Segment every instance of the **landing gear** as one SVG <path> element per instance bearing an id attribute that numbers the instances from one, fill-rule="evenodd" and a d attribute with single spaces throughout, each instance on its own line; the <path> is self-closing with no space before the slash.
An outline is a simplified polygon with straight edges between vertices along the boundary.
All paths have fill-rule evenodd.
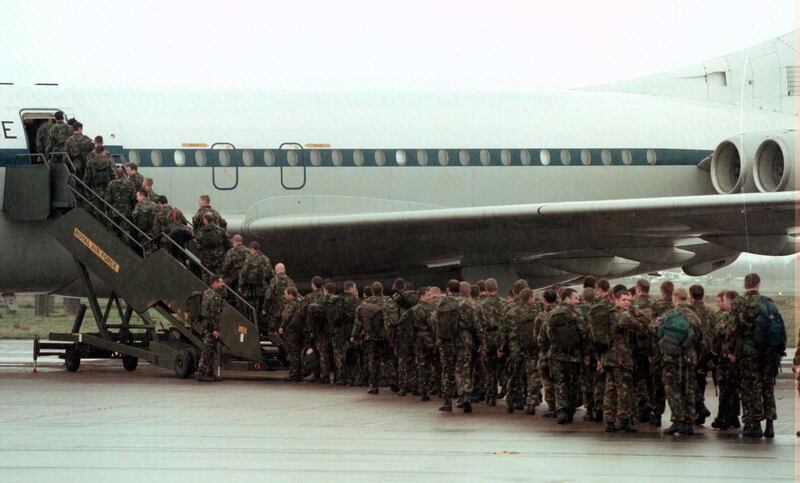
<path id="1" fill-rule="evenodd" d="M 81 360 L 80 355 L 77 348 L 73 348 L 66 351 L 64 359 L 66 369 L 70 372 L 77 372 L 80 366 Z"/>
<path id="2" fill-rule="evenodd" d="M 123 355 L 122 360 L 123 366 L 126 371 L 131 372 L 135 371 L 138 365 L 139 358 L 127 355 Z"/>

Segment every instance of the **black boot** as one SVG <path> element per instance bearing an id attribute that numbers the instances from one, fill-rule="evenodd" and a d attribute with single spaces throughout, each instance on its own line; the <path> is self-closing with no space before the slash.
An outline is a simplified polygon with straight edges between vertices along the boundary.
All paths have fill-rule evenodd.
<path id="1" fill-rule="evenodd" d="M 759 438 L 763 436 L 763 433 L 761 427 L 760 422 L 745 422 L 744 428 L 742 432 L 742 436 L 748 438 Z"/>
<path id="2" fill-rule="evenodd" d="M 685 421 L 682 426 L 682 428 L 677 431 L 677 434 L 686 435 L 693 435 L 694 433 L 694 422 L 692 421 Z"/>
<path id="3" fill-rule="evenodd" d="M 509 414 L 513 414 L 514 412 L 514 404 L 512 403 L 508 403 L 507 401 L 507 404 L 506 409 Z"/>
<path id="4" fill-rule="evenodd" d="M 765 438 L 770 438 L 768 439 L 774 438 L 775 435 L 774 430 L 774 424 L 773 420 L 769 419 L 766 422 L 766 426 L 764 430 L 763 435 Z"/>
<path id="5" fill-rule="evenodd" d="M 491 398 L 487 400 L 487 404 L 491 407 L 497 406 L 496 405 L 496 399 L 492 398 Z"/>
<path id="6" fill-rule="evenodd" d="M 652 415 L 649 421 L 649 424 L 654 427 L 661 427 L 661 416 L 653 415 Z"/>
<path id="7" fill-rule="evenodd" d="M 557 413 L 556 420 L 557 424 L 564 425 L 562 424 L 567 424 L 569 421 L 569 417 L 567 413 L 563 411 L 558 411 Z"/>
<path id="8" fill-rule="evenodd" d="M 532 404 L 528 404 L 525 409 L 525 413 L 528 415 L 535 415 L 535 406 Z"/>
<path id="9" fill-rule="evenodd" d="M 420 400 L 425 402 L 430 401 L 430 398 L 428 394 L 427 393 L 423 393 L 420 399 Z"/>
<path id="10" fill-rule="evenodd" d="M 545 412 L 543 416 L 545 418 L 556 418 L 557 414 L 556 413 L 552 408 L 548 408 L 548 411 Z"/>
<path id="11" fill-rule="evenodd" d="M 583 419 L 584 421 L 589 422 L 595 421 L 593 416 L 592 413 L 587 412 L 584 416 Z"/>
<path id="12" fill-rule="evenodd" d="M 472 406 L 470 402 L 469 401 L 465 401 L 463 404 L 463 412 L 466 413 L 471 413 L 472 411 Z"/>
<path id="13" fill-rule="evenodd" d="M 604 432 L 609 433 L 613 433 L 617 431 L 616 429 L 615 422 L 609 421 L 607 421 L 605 427 Z"/>
<path id="14" fill-rule="evenodd" d="M 683 429 L 683 424 L 684 423 L 675 421 L 667 428 L 663 430 L 663 434 L 668 435 L 673 435 L 677 433 Z"/>
<path id="15" fill-rule="evenodd" d="M 406 396 L 407 393 L 405 389 L 403 388 L 402 388 L 397 392 L 398 396 Z"/>
<path id="16" fill-rule="evenodd" d="M 739 429 L 741 426 L 738 416 L 736 417 L 735 417 L 729 422 L 729 426 L 734 429 Z"/>
<path id="17" fill-rule="evenodd" d="M 445 399 L 444 403 L 439 409 L 439 411 L 443 411 L 450 412 L 452 411 L 452 401 L 449 399 Z"/>
<path id="18" fill-rule="evenodd" d="M 597 422 L 602 422 L 603 420 L 603 412 L 601 409 L 597 409 L 594 413 L 594 421 Z"/>
<path id="19" fill-rule="evenodd" d="M 376 387 L 374 388 L 372 388 L 367 391 L 368 394 L 377 394 L 379 393 L 379 389 Z"/>
<path id="20" fill-rule="evenodd" d="M 615 424 L 615 428 L 618 432 L 633 433 L 639 432 L 631 424 L 629 419 L 618 419 Z"/>
<path id="21" fill-rule="evenodd" d="M 711 415 L 710 411 L 704 406 L 698 412 L 698 414 L 694 422 L 694 424 L 698 426 L 702 426 L 705 422 L 707 417 Z"/>

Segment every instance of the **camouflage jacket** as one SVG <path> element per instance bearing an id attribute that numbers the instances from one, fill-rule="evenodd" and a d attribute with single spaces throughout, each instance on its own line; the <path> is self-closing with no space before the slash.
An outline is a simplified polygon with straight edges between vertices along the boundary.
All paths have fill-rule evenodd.
<path id="1" fill-rule="evenodd" d="M 224 248 L 226 237 L 225 231 L 214 223 L 208 223 L 198 230 L 195 231 L 195 239 L 199 248 L 203 251 L 211 252 L 212 251 L 218 251 L 224 253 Z"/>
<path id="2" fill-rule="evenodd" d="M 36 135 L 36 148 L 39 153 L 45 154 L 47 150 L 48 139 L 49 129 L 53 122 L 46 122 L 41 124 L 37 130 Z"/>
<path id="3" fill-rule="evenodd" d="M 133 207 L 136 203 L 136 196 L 133 184 L 127 179 L 123 177 L 112 180 L 108 185 L 106 199 L 111 205 L 125 217 L 130 217 Z"/>
<path id="4" fill-rule="evenodd" d="M 282 313 L 285 302 L 284 294 L 286 289 L 294 285 L 293 280 L 285 273 L 278 273 L 270 280 L 265 293 L 263 306 L 267 317 L 277 317 Z M 231 251 L 227 252 L 230 256 Z M 228 259 L 226 255 L 226 261 Z M 224 272 L 224 264 L 223 269 Z"/>
<path id="5" fill-rule="evenodd" d="M 144 178 L 142 175 L 137 172 L 136 171 L 133 175 L 129 176 L 129 178 L 133 183 L 137 192 L 142 189 L 143 182 Z"/>
<path id="6" fill-rule="evenodd" d="M 132 213 L 131 219 L 137 227 L 146 234 L 151 235 L 154 222 L 156 205 L 150 200 L 145 199 L 141 202 L 137 203 Z"/>
<path id="7" fill-rule="evenodd" d="M 734 302 L 731 311 L 731 315 L 733 318 L 733 327 L 729 334 L 729 339 L 727 345 L 730 352 L 735 355 L 737 359 L 751 359 L 759 357 L 761 353 L 755 342 L 754 320 L 758 310 L 758 306 L 764 301 L 770 298 L 763 296 L 756 290 L 748 290 Z"/>
<path id="8" fill-rule="evenodd" d="M 389 296 L 373 296 L 364 299 L 363 304 L 374 304 L 381 308 L 384 325 L 382 334 L 376 334 L 370 339 L 378 341 L 386 340 L 387 327 L 396 325 L 396 320 L 398 316 L 397 304 Z M 365 340 L 371 340 L 367 338 L 368 334 L 364 331 L 363 322 L 358 316 L 356 316 L 351 334 L 352 339 L 360 340 L 364 336 Z"/>
<path id="9" fill-rule="evenodd" d="M 159 205 L 155 213 L 153 233 L 156 234 L 163 232 L 169 234 L 171 225 L 174 223 L 181 225 L 188 226 L 188 221 L 180 210 L 168 204 Z M 129 181 L 132 185 L 133 183 Z"/>
<path id="10" fill-rule="evenodd" d="M 410 309 L 414 312 L 415 321 L 414 330 L 415 334 L 424 333 L 432 333 L 433 324 L 431 319 L 434 309 L 433 305 L 428 302 L 421 302 Z"/>
<path id="11" fill-rule="evenodd" d="M 601 355 L 601 362 L 604 367 L 622 367 L 633 370 L 634 366 L 634 356 L 633 356 L 636 332 L 640 330 L 641 324 L 627 311 L 625 311 L 618 307 L 614 306 L 611 310 L 611 329 L 609 349 Z"/>
<path id="12" fill-rule="evenodd" d="M 240 271 L 239 284 L 239 289 L 247 289 L 259 291 L 263 294 L 266 289 L 266 285 L 268 281 L 274 273 L 269 258 L 260 251 L 248 254 Z"/>
<path id="13" fill-rule="evenodd" d="M 640 310 L 647 316 L 650 321 L 654 320 L 656 317 L 656 310 L 655 303 L 649 295 L 645 296 L 641 295 L 643 296 L 638 296 L 632 301 L 632 305 L 636 306 Z"/>
<path id="14" fill-rule="evenodd" d="M 66 140 L 64 148 L 77 169 L 82 170 L 88 161 L 89 155 L 94 150 L 94 145 L 91 139 L 87 135 L 82 135 L 79 137 L 72 135 Z"/>
<path id="15" fill-rule="evenodd" d="M 481 331 L 484 335 L 486 345 L 488 350 L 497 351 L 502 343 L 503 336 L 501 331 L 502 325 L 502 313 L 503 305 L 501 299 L 496 295 L 490 295 L 483 299 L 479 306 L 478 317 L 478 321 Z"/>
<path id="16" fill-rule="evenodd" d="M 590 339 L 588 335 L 586 322 L 577 307 L 570 307 L 569 305 L 563 304 L 557 306 L 549 312 L 546 320 L 544 320 L 537 337 L 540 352 L 544 354 L 546 359 L 567 362 L 581 362 L 584 356 L 590 354 Z M 555 341 L 556 334 L 553 333 L 550 323 L 554 315 L 562 315 L 572 318 L 571 322 L 578 334 L 580 339 L 578 344 L 573 346 L 568 350 L 561 350 L 557 349 Z"/>
<path id="17" fill-rule="evenodd" d="M 473 347 L 477 344 L 482 344 L 482 335 L 479 330 L 473 306 L 464 298 L 460 296 L 451 296 L 443 298 L 436 310 L 433 311 L 431 319 L 435 331 L 437 324 L 437 311 L 441 305 L 455 303 L 458 305 L 459 314 L 458 331 L 457 335 L 452 341 L 446 341 L 439 339 L 437 333 L 437 342 L 441 344 L 453 344 L 460 348 Z"/>
<path id="18" fill-rule="evenodd" d="M 281 327 L 285 334 L 298 337 L 303 335 L 305 328 L 305 324 L 298 312 L 304 304 L 304 299 L 297 297 L 290 301 L 285 301 L 281 315 Z"/>
<path id="19" fill-rule="evenodd" d="M 57 122 L 50 125 L 47 136 L 47 153 L 64 152 L 66 141 L 72 136 L 74 132 L 72 127 L 65 123 Z"/>
<path id="20" fill-rule="evenodd" d="M 712 344 L 713 353 L 717 355 L 718 358 L 726 357 L 733 352 L 728 346 L 727 341 L 731 340 L 733 332 L 735 328 L 735 320 L 731 311 L 721 311 L 716 314 L 717 318 L 717 323 L 714 332 L 714 338 Z"/>
<path id="21" fill-rule="evenodd" d="M 653 318 L 655 319 L 661 317 L 665 313 L 671 310 L 673 307 L 671 299 L 658 298 L 652 305 L 653 311 Z"/>
<path id="22" fill-rule="evenodd" d="M 238 285 L 241 269 L 249 253 L 248 249 L 243 245 L 238 245 L 228 250 L 223 261 L 221 272 L 226 284 L 231 287 L 236 288 Z M 283 295 L 284 294 L 280 294 L 282 299 Z"/>
<path id="23" fill-rule="evenodd" d="M 225 220 L 220 216 L 220 214 L 209 205 L 209 206 L 200 207 L 195 214 L 192 219 L 192 225 L 196 233 L 203 225 L 203 218 L 206 212 L 209 212 L 213 214 L 214 218 L 212 221 L 225 230 L 227 228 L 227 224 Z"/>
<path id="24" fill-rule="evenodd" d="M 208 287 L 203 294 L 201 305 L 201 312 L 204 328 L 204 332 L 210 332 L 214 330 L 221 331 L 221 316 L 223 308 L 223 299 L 219 292 Z"/>
<path id="25" fill-rule="evenodd" d="M 705 342 L 703 338 L 702 322 L 694 309 L 688 303 L 675 306 L 672 310 L 680 312 L 690 323 L 689 334 L 692 342 L 684 355 L 671 355 L 662 351 L 661 357 L 664 363 L 672 363 L 696 366 L 698 361 L 698 356 L 702 353 Z M 660 316 L 658 324 L 660 327 L 666 317 L 671 311 Z"/>
<path id="26" fill-rule="evenodd" d="M 356 317 L 356 310 L 362 301 L 358 298 L 348 293 L 342 294 L 341 303 L 341 307 L 343 320 L 342 327 L 342 333 L 348 338 L 352 333 Z"/>
<path id="27" fill-rule="evenodd" d="M 692 301 L 689 306 L 698 316 L 700 323 L 700 329 L 702 333 L 703 343 L 698 354 L 698 361 L 704 364 L 713 357 L 715 353 L 714 346 L 714 335 L 716 331 L 716 326 L 718 322 L 715 313 L 702 301 L 698 302 Z"/>
<path id="28" fill-rule="evenodd" d="M 509 349 L 512 354 L 522 354 L 533 356 L 539 354 L 539 346 L 538 333 L 536 329 L 536 319 L 539 314 L 535 305 L 530 304 L 519 301 L 510 308 L 506 315 L 508 326 L 508 339 Z M 534 320 L 527 328 L 522 327 L 521 323 L 525 318 Z M 522 333 L 525 330 L 531 330 L 526 334 Z"/>
<path id="29" fill-rule="evenodd" d="M 114 178 L 114 163 L 110 156 L 103 154 L 93 156 L 87 163 L 84 175 L 84 183 L 93 190 L 102 192 L 106 190 L 108 185 Z"/>

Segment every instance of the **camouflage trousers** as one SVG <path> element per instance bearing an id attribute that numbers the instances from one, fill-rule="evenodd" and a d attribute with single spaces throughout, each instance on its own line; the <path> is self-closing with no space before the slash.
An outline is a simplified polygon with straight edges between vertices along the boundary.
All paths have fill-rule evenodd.
<path id="1" fill-rule="evenodd" d="M 596 371 L 596 360 L 592 357 L 589 366 L 581 365 L 580 376 L 580 386 L 583 406 L 588 411 L 593 411 L 595 407 L 595 381 L 597 372 Z"/>
<path id="2" fill-rule="evenodd" d="M 365 340 L 363 344 L 364 353 L 366 360 L 366 369 L 368 382 L 370 389 L 377 389 L 381 384 L 381 374 L 386 372 L 387 355 L 388 343 L 384 340 Z"/>
<path id="3" fill-rule="evenodd" d="M 722 422 L 729 423 L 737 419 L 740 413 L 740 404 L 738 367 L 726 358 L 723 358 L 717 370 L 719 390 L 719 405 L 718 409 L 717 420 Z"/>
<path id="4" fill-rule="evenodd" d="M 456 395 L 455 386 L 456 382 L 455 377 L 456 350 L 453 344 L 449 343 L 438 345 L 441 367 L 441 389 L 442 397 L 446 400 L 450 400 Z"/>
<path id="5" fill-rule="evenodd" d="M 632 368 L 620 367 L 605 367 L 605 388 L 603 405 L 604 417 L 607 423 L 614 422 L 618 419 L 625 420 L 630 420 L 633 406 L 635 389 L 633 379 L 633 372 Z"/>
<path id="6" fill-rule="evenodd" d="M 335 381 L 338 383 L 349 383 L 352 379 L 352 375 L 350 369 L 346 363 L 346 359 L 347 351 L 349 346 L 348 341 L 343 332 L 341 331 L 334 332 L 331 338 L 331 353 L 333 364 L 333 368 L 335 375 Z"/>
<path id="7" fill-rule="evenodd" d="M 555 411 L 555 392 L 552 380 L 550 366 L 550 361 L 542 358 L 540 358 L 538 367 L 540 372 L 542 387 L 543 385 L 544 398 L 549 410 Z"/>
<path id="8" fill-rule="evenodd" d="M 539 363 L 538 356 L 531 355 L 525 358 L 526 392 L 525 404 L 534 406 L 535 407 L 541 404 L 542 400 L 542 381 L 539 369 Z M 553 398 L 556 396 L 553 393 Z"/>
<path id="9" fill-rule="evenodd" d="M 696 389 L 695 367 L 691 364 L 670 362 L 664 362 L 662 378 L 669 407 L 672 414 L 671 421 L 676 422 L 689 422 L 693 424 L 696 417 L 695 407 Z"/>
<path id="10" fill-rule="evenodd" d="M 483 380 L 482 380 L 485 396 L 488 401 L 495 401 L 498 397 L 498 372 L 500 366 L 496 346 L 490 345 L 487 348 L 485 357 L 481 358 Z"/>
<path id="11" fill-rule="evenodd" d="M 512 350 L 508 358 L 508 366 L 507 364 L 508 375 L 506 383 L 506 406 L 513 407 L 523 403 L 523 400 L 526 393 L 526 363 L 524 355 L 521 351 Z"/>
<path id="12" fill-rule="evenodd" d="M 473 350 L 472 355 L 472 367 L 471 371 L 472 377 L 471 387 L 473 388 L 473 396 L 474 402 L 481 401 L 486 399 L 486 389 L 484 367 L 482 358 L 477 351 Z"/>
<path id="13" fill-rule="evenodd" d="M 663 383 L 663 363 L 659 360 L 650 364 L 650 373 L 651 387 L 650 400 L 652 415 L 657 419 L 661 417 L 664 413 L 666 408 L 666 398 L 665 387 Z"/>
<path id="14" fill-rule="evenodd" d="M 472 388 L 472 346 L 457 346 L 452 343 L 441 343 L 439 349 L 442 372 L 442 394 L 445 400 L 449 400 L 456 396 L 464 398 L 465 401 L 471 402 Z"/>
<path id="15" fill-rule="evenodd" d="M 707 382 L 709 369 L 707 364 L 696 367 L 695 374 L 696 385 L 695 400 L 695 412 L 698 414 L 708 409 L 705 404 L 705 391 L 707 386 Z"/>
<path id="16" fill-rule="evenodd" d="M 456 349 L 456 363 L 455 372 L 456 388 L 458 396 L 462 398 L 466 402 L 472 402 L 474 389 L 473 384 L 473 365 L 474 349 L 472 345 L 459 345 Z"/>
<path id="17" fill-rule="evenodd" d="M 199 257 L 202 265 L 212 273 L 216 274 L 220 272 L 225 255 L 224 251 L 221 249 L 203 250 L 199 250 Z M 205 272 L 203 272 L 203 281 L 208 284 L 210 281 L 210 276 Z"/>
<path id="18" fill-rule="evenodd" d="M 644 413 L 650 413 L 652 408 L 650 397 L 651 390 L 650 363 L 646 356 L 638 356 L 635 361 L 634 375 L 635 395 L 635 402 L 634 411 L 638 416 Z"/>
<path id="19" fill-rule="evenodd" d="M 606 376 L 602 368 L 597 368 L 596 364 L 592 366 L 594 374 L 593 396 L 594 404 L 594 411 L 598 410 L 602 411 L 604 406 L 605 384 Z"/>
<path id="20" fill-rule="evenodd" d="M 759 422 L 765 419 L 770 420 L 777 419 L 774 390 L 775 386 L 775 377 L 768 375 L 766 370 L 757 359 L 749 358 L 743 358 L 738 360 L 740 380 L 740 389 L 743 418 L 745 422 Z"/>
<path id="21" fill-rule="evenodd" d="M 302 335 L 290 335 L 285 336 L 285 347 L 289 368 L 289 377 L 302 377 L 302 354 L 304 347 L 304 343 Z"/>
<path id="22" fill-rule="evenodd" d="M 202 346 L 200 351 L 200 355 L 197 368 L 198 375 L 216 376 L 216 370 L 219 364 L 219 357 L 217 339 L 215 339 L 211 333 L 204 333 L 202 341 Z"/>
<path id="23" fill-rule="evenodd" d="M 434 361 L 437 355 L 435 344 L 431 332 L 417 332 L 415 336 L 415 362 L 417 375 L 418 389 L 422 394 L 430 394 L 434 388 Z"/>
<path id="24" fill-rule="evenodd" d="M 248 287 L 244 287 L 239 293 L 244 300 L 248 304 L 254 309 L 254 313 L 247 305 L 240 304 L 239 311 L 255 324 L 258 328 L 261 334 L 266 335 L 268 332 L 267 324 L 262 322 L 261 317 L 261 303 L 262 305 L 264 295 L 262 291 Z"/>
<path id="25" fill-rule="evenodd" d="M 319 354 L 320 366 L 320 376 L 323 382 L 330 382 L 332 360 L 331 355 L 331 338 L 329 334 L 315 334 L 314 337 L 315 346 Z"/>
<path id="26" fill-rule="evenodd" d="M 555 407 L 556 411 L 565 412 L 569 414 L 573 414 L 578 404 L 580 384 L 581 363 L 568 361 L 552 360 L 550 363 L 550 377 L 552 378 L 555 395 Z"/>
<path id="27" fill-rule="evenodd" d="M 398 386 L 408 392 L 415 390 L 417 386 L 414 350 L 414 341 L 413 340 L 397 340 L 394 353 L 397 363 Z"/>

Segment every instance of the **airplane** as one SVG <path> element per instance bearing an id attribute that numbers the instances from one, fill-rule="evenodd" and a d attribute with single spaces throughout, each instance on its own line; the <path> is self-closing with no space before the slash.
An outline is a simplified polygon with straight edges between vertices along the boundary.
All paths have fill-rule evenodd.
<path id="1" fill-rule="evenodd" d="M 236 92 L 157 92 L 66 88 L 53 83 L 18 85 L 11 79 L 0 80 L 0 115 L 0 292 L 51 292 L 81 294 L 78 272 L 66 251 L 45 233 L 48 215 L 31 218 L 12 211 L 22 203 L 4 197 L 10 167 L 33 162 L 35 130 L 59 109 L 83 122 L 86 135 L 103 134 L 108 148 L 155 180 L 154 190 L 190 216 L 199 195 L 208 194 L 227 221 L 229 231 L 260 242 L 273 262 L 282 262 L 298 282 L 318 274 L 338 280 L 388 280 L 400 275 L 421 284 L 436 283 L 454 277 L 472 281 L 495 276 L 507 288 L 516 278 L 525 278 L 535 287 L 577 280 L 584 276 L 623 277 L 681 267 L 686 274 L 698 277 L 730 264 L 743 252 L 777 256 L 796 252 L 797 196 L 794 179 L 796 100 L 800 94 L 800 66 L 795 65 L 796 31 L 755 46 L 678 70 L 611 84 L 550 93 L 522 94 Z"/>

